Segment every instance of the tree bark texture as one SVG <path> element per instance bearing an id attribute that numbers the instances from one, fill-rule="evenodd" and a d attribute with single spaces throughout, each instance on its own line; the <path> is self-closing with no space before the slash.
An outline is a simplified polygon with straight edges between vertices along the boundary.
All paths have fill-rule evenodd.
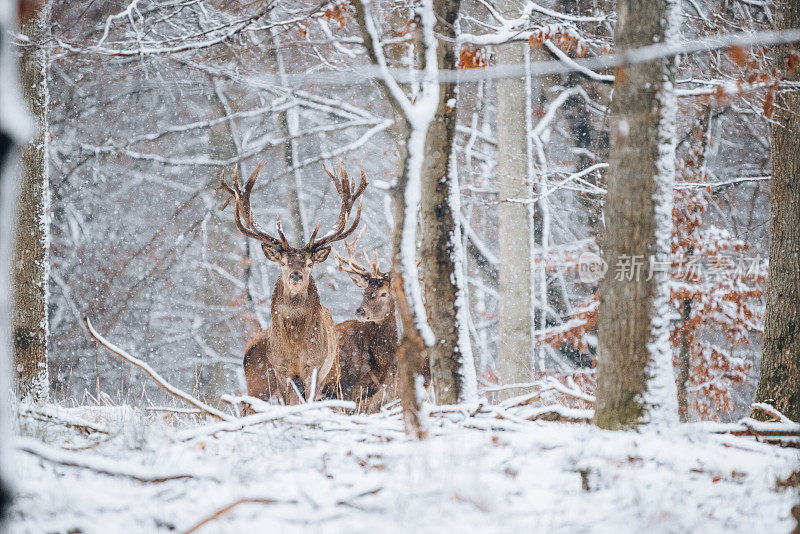
<path id="1" fill-rule="evenodd" d="M 800 422 L 800 115 L 800 94 L 796 89 L 786 88 L 776 92 L 771 137 L 772 177 L 770 183 L 770 223 L 769 270 L 763 350 L 755 401 L 770 403 L 792 420 Z M 800 28 L 800 2 L 789 0 L 782 3 L 781 29 Z M 800 81 L 800 69 L 788 70 L 785 66 L 788 56 L 788 47 L 781 47 L 777 52 L 778 65 L 787 81 Z"/>
<path id="2" fill-rule="evenodd" d="M 497 174 L 500 202 L 498 209 L 499 262 L 499 305 L 498 326 L 499 332 L 498 377 L 501 384 L 527 381 L 530 377 L 532 362 L 531 357 L 533 346 L 531 327 L 531 274 L 530 261 L 531 255 L 528 207 L 523 204 L 510 202 L 506 200 L 530 197 L 530 187 L 526 182 L 527 174 L 527 145 L 525 125 L 525 90 L 524 79 L 520 77 L 500 78 L 496 84 L 497 143 L 498 147 Z M 496 47 L 496 64 L 501 65 L 518 65 L 524 62 L 527 43 L 509 43 Z M 509 19 L 519 16 L 518 3 L 511 0 L 503 0 L 496 3 L 497 10 Z M 508 395 L 516 394 L 513 390 L 509 390 Z"/>
<path id="3" fill-rule="evenodd" d="M 452 200 L 458 197 L 458 179 L 452 152 L 456 126 L 456 83 L 439 83 L 439 99 L 435 117 L 428 128 L 421 182 L 421 256 L 425 296 L 425 303 L 430 325 L 436 337 L 436 343 L 429 351 L 431 377 L 437 403 L 454 404 L 464 400 L 471 384 L 465 383 L 470 375 L 465 366 L 473 366 L 466 325 L 459 324 L 465 316 L 466 299 L 459 281 L 463 281 L 463 270 L 458 207 Z M 456 68 L 455 24 L 460 8 L 460 0 L 440 0 L 433 4 L 437 16 L 436 33 L 446 38 L 439 41 L 437 55 L 439 69 L 452 70 Z"/>
<path id="4" fill-rule="evenodd" d="M 13 265 L 12 336 L 17 397 L 21 400 L 43 403 L 48 397 L 47 341 L 48 328 L 47 305 L 48 266 L 48 231 L 47 209 L 48 205 L 47 116 L 48 97 L 46 73 L 48 57 L 46 45 L 48 7 L 43 7 L 37 15 L 20 24 L 19 31 L 30 39 L 29 45 L 21 47 L 20 68 L 20 79 L 26 104 L 37 125 L 33 139 L 21 147 L 22 179 L 17 208 Z"/>
<path id="5" fill-rule="evenodd" d="M 643 64 L 629 65 L 617 69 L 611 108 L 611 146 L 608 188 L 605 204 L 606 231 L 602 245 L 602 254 L 610 269 L 599 287 L 597 378 L 595 423 L 602 428 L 616 429 L 637 426 L 671 409 L 667 404 L 674 402 L 674 417 L 677 422 L 677 405 L 670 347 L 668 341 L 668 268 L 649 277 L 649 267 L 652 260 L 669 262 L 670 248 L 672 184 L 674 177 L 674 141 L 667 141 L 674 137 L 674 57 Z M 676 5 L 670 0 L 626 0 L 618 2 L 618 19 L 615 36 L 617 48 L 623 50 L 670 40 Z"/>
<path id="6" fill-rule="evenodd" d="M 421 388 L 422 372 L 427 355 L 427 348 L 417 326 L 416 318 L 404 289 L 401 251 L 406 217 L 406 202 L 405 193 L 409 180 L 408 152 L 407 147 L 411 130 L 409 121 L 400 104 L 394 97 L 386 82 L 379 79 L 379 86 L 384 96 L 391 105 L 398 121 L 397 130 L 404 140 L 399 145 L 399 161 L 398 178 L 391 190 L 394 217 L 392 239 L 392 282 L 403 329 L 396 353 L 398 364 L 398 384 L 405 428 L 406 432 L 417 439 L 424 439 L 427 435 L 427 427 L 422 407 L 422 400 L 418 393 Z M 362 39 L 368 56 L 373 65 L 378 65 L 377 46 L 367 28 L 367 24 L 375 24 L 368 5 L 359 0 L 355 0 L 353 4 Z M 384 52 L 388 64 L 401 62 L 402 47 L 394 46 Z M 394 5 L 396 11 L 403 7 Z"/>
<path id="7" fill-rule="evenodd" d="M 206 324 L 199 334 L 207 347 L 208 358 L 200 364 L 198 383 L 198 394 L 205 402 L 218 407 L 221 403 L 220 396 L 231 389 L 231 364 L 216 358 L 217 355 L 227 355 L 229 348 L 228 342 L 231 332 L 224 322 Z M 233 239 L 230 227 L 226 225 L 213 224 L 209 221 L 202 227 L 204 248 L 210 251 L 226 251 L 218 262 L 220 267 L 227 272 L 236 272 L 240 267 L 235 259 L 240 249 L 238 239 Z M 211 157 L 222 159 L 233 159 L 240 153 L 237 138 L 238 134 L 232 118 L 227 121 L 218 123 L 209 128 L 208 139 L 208 150 Z M 198 297 L 205 305 L 220 309 L 231 304 L 239 290 L 230 282 L 222 278 L 210 269 L 205 270 L 206 282 L 198 293 Z M 214 118 L 224 118 L 237 111 L 236 106 L 237 97 L 224 93 L 224 84 L 213 78 L 209 81 L 215 92 L 216 100 L 212 111 Z M 208 194 L 214 198 L 219 184 L 218 176 L 219 172 L 216 168 L 212 173 Z M 246 170 L 240 167 L 242 175 L 247 176 Z M 226 176 L 233 172 L 226 169 Z M 214 211 L 213 217 L 222 212 Z"/>
<path id="8" fill-rule="evenodd" d="M 305 242 L 305 227 L 303 219 L 298 190 L 301 184 L 302 171 L 294 168 L 298 160 L 297 156 L 298 152 L 297 140 L 292 137 L 296 131 L 296 109 L 293 108 L 277 112 L 275 118 L 278 132 L 286 141 L 280 146 L 285 170 L 290 173 L 282 189 L 289 215 L 287 222 L 290 239 L 294 239 L 295 243 L 300 244 Z M 281 81 L 282 85 L 286 86 L 286 72 L 277 29 L 273 27 L 270 32 L 267 47 L 268 60 L 274 63 Z"/>

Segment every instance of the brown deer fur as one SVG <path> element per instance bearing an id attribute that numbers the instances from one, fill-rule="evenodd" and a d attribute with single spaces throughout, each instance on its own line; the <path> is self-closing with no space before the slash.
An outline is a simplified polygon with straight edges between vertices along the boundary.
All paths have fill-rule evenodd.
<path id="1" fill-rule="evenodd" d="M 398 339 L 398 331 L 395 309 L 396 304 L 389 275 L 380 272 L 376 259 L 369 272 L 354 259 L 355 242 L 351 245 L 344 241 L 350 258 L 346 260 L 334 252 L 340 264 L 340 269 L 346 271 L 362 292 L 362 302 L 356 312 L 356 318 L 336 325 L 339 344 L 339 357 L 341 368 L 341 392 L 344 398 L 354 400 L 368 412 L 377 411 L 385 398 L 394 396 L 396 392 L 397 363 L 395 355 Z"/>
<path id="2" fill-rule="evenodd" d="M 287 381 L 292 380 L 300 393 L 304 397 L 310 394 L 312 388 L 313 370 L 318 369 L 316 392 L 320 391 L 325 382 L 333 377 L 329 374 L 336 363 L 337 342 L 332 318 L 328 309 L 320 304 L 318 293 L 313 280 L 309 280 L 307 293 L 303 295 L 293 295 L 284 289 L 282 278 L 277 284 L 272 296 L 271 311 L 272 323 L 253 340 L 245 352 L 244 361 L 245 377 L 249 395 L 267 400 L 274 395 L 282 399 L 285 404 L 297 404 L 298 395 Z"/>
<path id="3" fill-rule="evenodd" d="M 321 305 L 316 286 L 311 276 L 312 267 L 328 258 L 332 242 L 344 239 L 354 231 L 360 221 L 361 209 L 360 203 L 354 222 L 348 227 L 348 218 L 354 204 L 368 185 L 362 167 L 360 184 L 356 190 L 352 190 L 350 181 L 340 163 L 337 176 L 325 170 L 334 183 L 342 201 L 340 213 L 332 233 L 316 240 L 319 223 L 307 243 L 300 249 L 289 246 L 278 221 L 277 228 L 279 240 L 261 230 L 254 219 L 250 205 L 250 193 L 264 164 L 260 163 L 242 190 L 235 171 L 232 185 L 227 184 L 223 178 L 221 187 L 231 195 L 223 208 L 233 199 L 237 227 L 245 236 L 262 241 L 262 249 L 267 259 L 279 264 L 281 274 L 273 292 L 271 306 L 272 324 L 254 339 L 245 352 L 244 367 L 248 395 L 266 400 L 275 397 L 287 404 L 316 400 L 327 383 L 334 378 L 338 370 L 338 343 L 333 321 L 329 310 Z"/>

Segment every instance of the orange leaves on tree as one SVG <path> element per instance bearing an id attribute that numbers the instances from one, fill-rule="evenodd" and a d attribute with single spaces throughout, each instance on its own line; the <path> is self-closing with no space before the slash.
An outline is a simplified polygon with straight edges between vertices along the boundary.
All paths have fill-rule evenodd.
<path id="1" fill-rule="evenodd" d="M 615 78 L 614 81 L 619 85 L 624 85 L 628 78 L 628 69 L 624 66 L 619 66 L 614 67 L 614 74 Z"/>
<path id="2" fill-rule="evenodd" d="M 784 65 L 786 69 L 790 72 L 795 71 L 800 65 L 800 54 L 794 50 L 790 50 L 787 54 L 784 61 Z"/>
<path id="3" fill-rule="evenodd" d="M 707 224 L 703 217 L 711 202 L 709 188 L 703 184 L 707 179 L 702 162 L 706 134 L 701 130 L 691 135 L 692 145 L 687 155 L 678 162 L 676 171 L 683 183 L 697 182 L 698 186 L 675 190 L 673 210 L 673 233 L 671 243 L 673 256 L 670 307 L 683 317 L 674 324 L 670 336 L 675 364 L 684 344 L 688 345 L 690 359 L 689 388 L 697 394 L 691 395 L 692 409 L 701 419 L 712 420 L 734 409 L 732 387 L 748 380 L 751 364 L 743 355 L 743 351 L 757 334 L 763 314 L 763 288 L 767 280 L 762 265 L 753 272 L 740 268 L 752 254 L 747 243 L 735 237 L 726 229 Z M 544 340 L 554 348 L 566 345 L 586 354 L 591 343 L 596 343 L 596 329 L 598 298 L 597 294 L 576 310 L 566 322 L 548 329 Z M 697 269 L 688 268 L 690 264 L 704 267 Z M 684 318 L 684 310 L 688 310 L 688 318 Z"/>
<path id="4" fill-rule="evenodd" d="M 528 40 L 531 47 L 540 46 L 546 41 L 551 41 L 558 45 L 561 49 L 567 52 L 574 50 L 576 57 L 582 57 L 588 52 L 588 46 L 586 42 L 573 26 L 558 24 L 553 24 L 538 28 L 533 30 Z"/>
<path id="5" fill-rule="evenodd" d="M 747 66 L 748 62 L 749 56 L 746 50 L 742 46 L 738 45 L 733 45 L 728 48 L 729 55 L 734 62 L 738 65 L 743 66 Z"/>
<path id="6" fill-rule="evenodd" d="M 325 17 L 328 22 L 335 21 L 338 25 L 337 31 L 342 29 L 345 27 L 347 20 L 347 16 L 349 8 L 349 2 L 346 0 L 340 0 L 329 5 L 324 12 L 323 16 Z"/>
<path id="7" fill-rule="evenodd" d="M 714 92 L 714 98 L 717 105 L 722 106 L 727 106 L 730 102 L 729 98 L 725 91 L 724 87 L 721 85 L 716 85 Z"/>
<path id="8" fill-rule="evenodd" d="M 766 118 L 771 118 L 774 112 L 774 103 L 775 95 L 778 85 L 777 79 L 769 89 L 765 97 L 763 107 L 763 113 Z"/>
<path id="9" fill-rule="evenodd" d="M 460 70 L 479 69 L 485 68 L 487 64 L 487 58 L 486 51 L 481 47 L 475 47 L 463 46 L 460 51 L 460 54 L 458 67 Z"/>

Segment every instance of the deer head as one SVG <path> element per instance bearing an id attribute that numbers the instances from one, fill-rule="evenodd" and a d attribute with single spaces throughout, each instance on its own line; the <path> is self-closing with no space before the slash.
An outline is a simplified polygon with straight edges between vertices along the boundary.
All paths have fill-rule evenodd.
<path id="1" fill-rule="evenodd" d="M 242 189 L 239 184 L 238 169 L 234 169 L 233 184 L 229 185 L 225 180 L 223 171 L 220 189 L 227 191 L 230 195 L 220 209 L 224 210 L 230 202 L 234 201 L 235 221 L 238 229 L 246 236 L 260 241 L 265 257 L 269 260 L 277 263 L 281 270 L 281 282 L 291 295 L 300 295 L 307 292 L 311 278 L 311 269 L 315 264 L 325 262 L 330 252 L 332 243 L 347 238 L 355 229 L 360 221 L 363 199 L 360 200 L 354 221 L 348 227 L 349 217 L 353 206 L 368 185 L 362 165 L 361 178 L 358 188 L 354 190 L 349 178 L 339 161 L 338 172 L 332 173 L 323 165 L 324 169 L 333 182 L 341 199 L 341 206 L 338 218 L 331 232 L 321 238 L 317 239 L 320 223 L 318 222 L 308 242 L 299 249 L 290 245 L 284 234 L 279 220 L 276 215 L 278 239 L 263 231 L 254 219 L 250 203 L 250 195 L 265 162 L 260 162 Z"/>
<path id="2" fill-rule="evenodd" d="M 395 306 L 395 298 L 391 286 L 391 277 L 390 272 L 381 272 L 376 250 L 371 261 L 365 250 L 364 255 L 368 268 L 364 267 L 356 258 L 356 245 L 362 234 L 359 234 L 352 243 L 344 242 L 348 257 L 344 258 L 334 250 L 334 254 L 339 264 L 339 269 L 347 273 L 353 281 L 362 291 L 362 303 L 356 311 L 356 320 L 363 321 L 380 322 L 391 316 L 394 312 Z"/>

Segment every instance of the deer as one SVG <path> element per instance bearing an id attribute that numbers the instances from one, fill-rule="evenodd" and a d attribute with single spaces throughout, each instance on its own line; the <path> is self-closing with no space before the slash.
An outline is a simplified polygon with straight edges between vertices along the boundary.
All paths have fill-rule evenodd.
<path id="1" fill-rule="evenodd" d="M 356 402 L 368 412 L 377 412 L 386 394 L 392 395 L 396 389 L 394 384 L 397 374 L 397 362 L 395 355 L 398 343 L 398 328 L 395 313 L 396 302 L 391 282 L 391 272 L 381 272 L 377 251 L 372 262 L 365 251 L 367 268 L 357 260 L 356 246 L 361 234 L 351 243 L 343 240 L 348 257 L 344 258 L 334 249 L 334 255 L 339 265 L 339 270 L 347 273 L 351 279 L 362 291 L 362 302 L 355 312 L 356 318 L 336 325 L 339 347 L 339 359 L 341 367 L 340 390 L 342 397 Z"/>
<path id="2" fill-rule="evenodd" d="M 325 385 L 338 371 L 338 340 L 330 311 L 321 304 L 317 288 L 311 274 L 312 268 L 326 260 L 334 242 L 345 239 L 357 228 L 361 216 L 363 197 L 359 202 L 355 218 L 348 226 L 350 216 L 354 203 L 360 198 L 368 184 L 362 165 L 360 184 L 354 189 L 340 161 L 332 174 L 323 163 L 323 168 L 333 182 L 342 202 L 337 220 L 328 234 L 318 239 L 319 221 L 306 244 L 299 248 L 291 246 L 284 235 L 279 219 L 276 215 L 277 238 L 263 231 L 253 217 L 250 201 L 252 190 L 265 163 L 260 162 L 242 189 L 239 184 L 238 169 L 234 170 L 232 184 L 226 183 L 223 171 L 220 188 L 229 194 L 221 210 L 233 202 L 235 223 L 239 231 L 247 237 L 261 242 L 261 248 L 267 260 L 277 263 L 280 269 L 280 275 L 275 285 L 270 306 L 271 324 L 254 338 L 245 351 L 243 363 L 248 395 L 266 401 L 274 397 L 285 405 L 309 402 L 317 399 Z"/>

